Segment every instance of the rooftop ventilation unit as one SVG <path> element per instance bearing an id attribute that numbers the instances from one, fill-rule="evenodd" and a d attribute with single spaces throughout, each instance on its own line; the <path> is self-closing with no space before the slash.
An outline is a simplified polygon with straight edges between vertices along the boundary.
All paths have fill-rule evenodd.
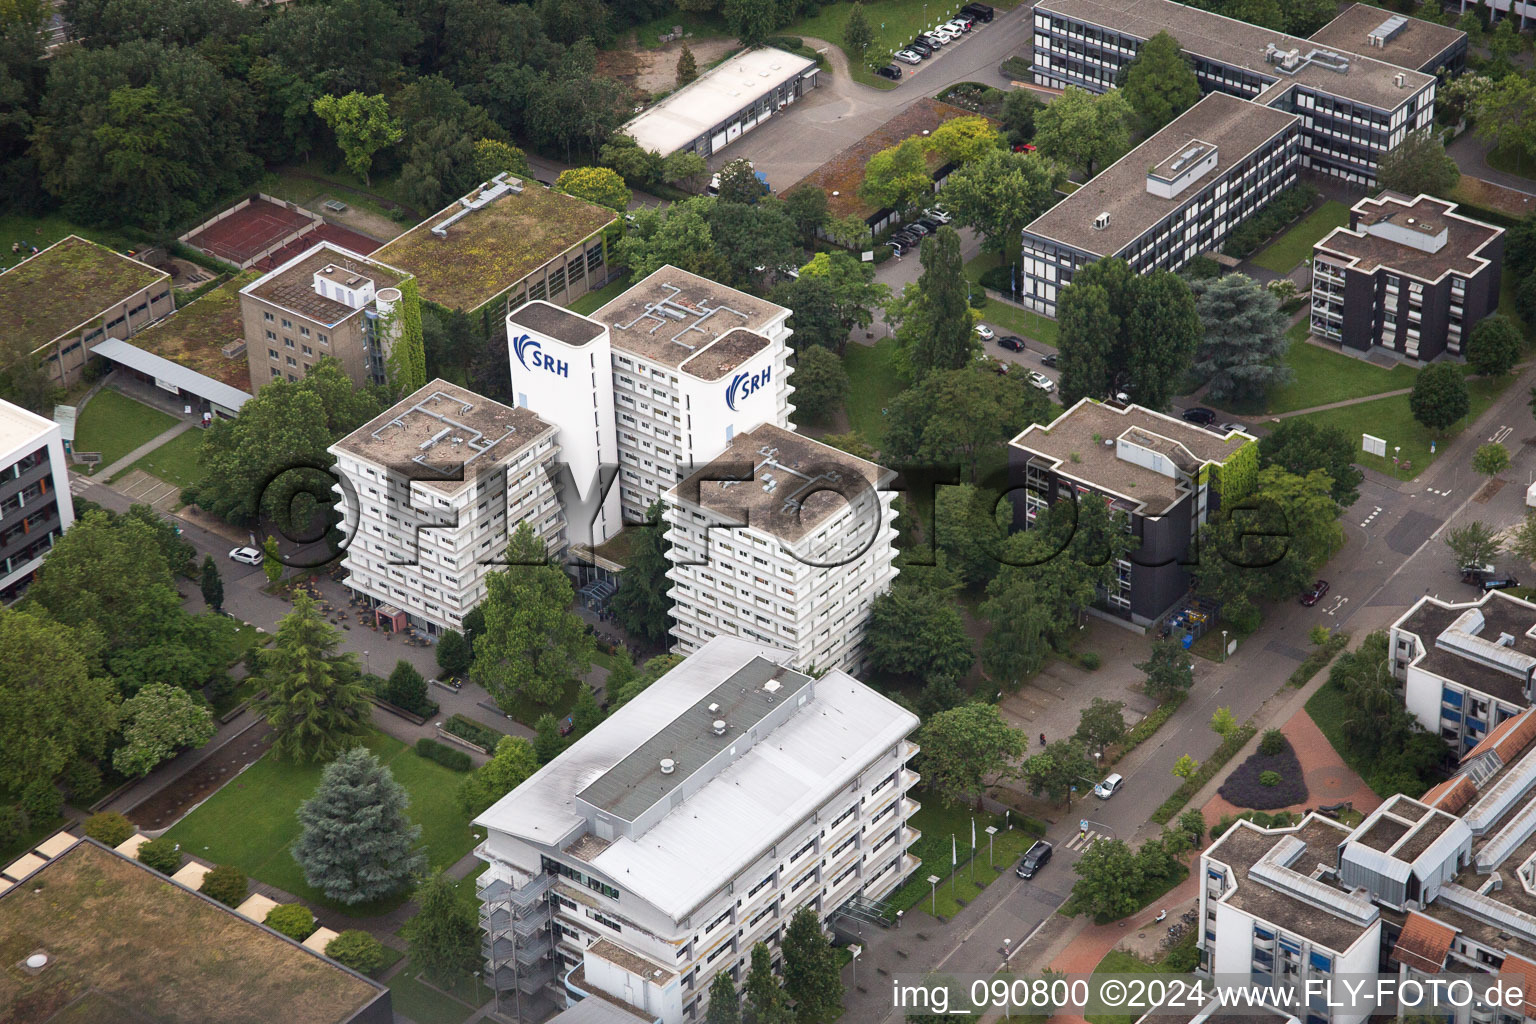
<path id="1" fill-rule="evenodd" d="M 1096 230 L 1103 230 L 1110 224 L 1110 213 L 1106 211 L 1101 213 L 1093 220 L 1093 228 Z"/>
<path id="2" fill-rule="evenodd" d="M 719 736 L 725 735 L 727 727 L 726 722 L 722 719 L 715 719 L 712 723 L 711 730 L 714 735 Z"/>
<path id="3" fill-rule="evenodd" d="M 676 765 L 674 760 L 670 758 L 660 759 L 659 766 L 660 774 L 667 775 L 674 773 Z"/>
<path id="4" fill-rule="evenodd" d="M 1407 19 L 1395 14 L 1367 34 L 1367 42 L 1369 46 L 1383 47 L 1403 31 L 1408 25 Z"/>

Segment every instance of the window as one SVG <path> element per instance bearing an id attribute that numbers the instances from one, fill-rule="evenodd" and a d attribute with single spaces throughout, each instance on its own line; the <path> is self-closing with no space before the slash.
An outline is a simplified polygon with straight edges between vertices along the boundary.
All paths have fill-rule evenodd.
<path id="1" fill-rule="evenodd" d="M 285 318 L 281 320 L 282 327 L 286 329 L 293 329 L 293 323 L 289 319 Z"/>
<path id="2" fill-rule="evenodd" d="M 263 311 L 263 317 L 264 321 L 271 322 L 275 320 L 274 315 L 269 311 Z"/>
<path id="3" fill-rule="evenodd" d="M 275 349 L 269 349 L 269 357 L 274 360 L 279 358 L 279 352 Z"/>
<path id="4" fill-rule="evenodd" d="M 329 339 L 327 335 L 323 333 L 319 333 L 317 336 L 319 343 L 324 344 L 329 344 Z"/>
<path id="5" fill-rule="evenodd" d="M 265 333 L 267 340 L 276 342 L 277 336 L 275 332 L 271 330 L 266 330 Z"/>

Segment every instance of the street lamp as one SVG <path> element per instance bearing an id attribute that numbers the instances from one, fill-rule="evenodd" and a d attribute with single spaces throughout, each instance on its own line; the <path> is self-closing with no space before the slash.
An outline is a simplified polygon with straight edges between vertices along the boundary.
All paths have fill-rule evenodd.
<path id="1" fill-rule="evenodd" d="M 856 985 L 856 969 L 857 961 L 863 950 L 861 945 L 855 944 L 850 944 L 848 948 L 851 955 L 851 982 Z"/>
<path id="2" fill-rule="evenodd" d="M 931 912 L 936 919 L 936 884 L 941 878 L 936 875 L 929 875 L 926 879 L 930 882 L 931 890 Z"/>
<path id="3" fill-rule="evenodd" d="M 1224 629 L 1221 631 L 1223 640 L 1222 653 L 1223 655 L 1222 660 L 1223 664 L 1226 660 L 1228 648 L 1227 643 L 1228 630 Z"/>
<path id="4" fill-rule="evenodd" d="M 989 839 L 989 867 L 995 867 L 993 860 L 993 838 L 998 830 L 996 826 L 989 825 L 985 829 Z"/>
<path id="5" fill-rule="evenodd" d="M 365 672 L 371 675 L 371 662 L 369 656 L 369 650 L 364 650 L 365 662 Z"/>

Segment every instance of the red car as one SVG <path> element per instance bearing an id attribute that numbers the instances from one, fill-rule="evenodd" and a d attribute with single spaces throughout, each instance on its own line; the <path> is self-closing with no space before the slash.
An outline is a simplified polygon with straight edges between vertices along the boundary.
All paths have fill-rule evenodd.
<path id="1" fill-rule="evenodd" d="M 1328 591 L 1331 585 L 1325 580 L 1317 580 L 1309 590 L 1301 596 L 1300 601 L 1302 605 L 1310 607 L 1316 604 Z"/>
<path id="2" fill-rule="evenodd" d="M 1037 148 L 1034 144 L 1025 143 L 1023 144 L 1015 144 L 1012 148 L 1014 152 L 1032 153 L 1037 152 Z"/>

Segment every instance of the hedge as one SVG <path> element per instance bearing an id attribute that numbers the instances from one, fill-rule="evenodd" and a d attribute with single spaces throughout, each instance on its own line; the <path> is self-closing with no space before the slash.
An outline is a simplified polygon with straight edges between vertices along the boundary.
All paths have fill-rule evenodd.
<path id="1" fill-rule="evenodd" d="M 1148 739 L 1169 720 L 1187 698 L 1187 691 L 1180 691 L 1158 706 L 1128 731 L 1120 743 L 1120 749 L 1114 761 L 1120 760 L 1137 746 Z"/>
<path id="2" fill-rule="evenodd" d="M 414 749 L 418 756 L 434 761 L 454 771 L 468 772 L 474 764 L 467 753 L 449 747 L 430 738 L 424 737 L 417 740 Z"/>
<path id="3" fill-rule="evenodd" d="M 1318 195 L 1318 190 L 1310 184 L 1300 183 L 1284 189 L 1244 220 L 1230 233 L 1222 250 L 1225 255 L 1245 259 L 1277 233 L 1304 214 Z"/>
<path id="4" fill-rule="evenodd" d="M 1253 724 L 1245 724 L 1227 735 L 1212 755 L 1202 764 L 1197 772 L 1183 783 L 1151 816 L 1151 820 L 1164 826 L 1176 815 L 1258 731 Z"/>
<path id="5" fill-rule="evenodd" d="M 282 904 L 271 909 L 263 922 L 266 926 L 287 936 L 301 943 L 316 930 L 316 924 L 313 914 L 308 908 L 298 904 Z"/>
<path id="6" fill-rule="evenodd" d="M 504 734 L 483 724 L 456 713 L 443 723 L 443 729 L 481 747 L 489 753 L 493 752 Z"/>

